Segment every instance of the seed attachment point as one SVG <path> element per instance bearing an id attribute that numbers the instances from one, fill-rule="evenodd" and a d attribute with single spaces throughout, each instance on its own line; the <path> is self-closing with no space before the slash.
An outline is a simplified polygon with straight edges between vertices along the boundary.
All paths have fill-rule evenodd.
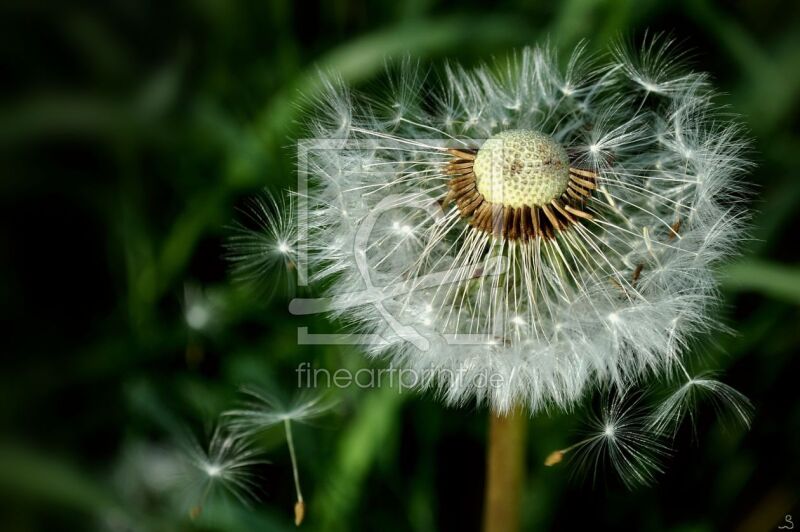
<path id="1" fill-rule="evenodd" d="M 552 239 L 556 234 L 583 220 L 592 220 L 593 216 L 585 210 L 585 204 L 597 187 L 597 174 L 593 171 L 570 166 L 565 150 L 550 137 L 542 133 L 528 130 L 508 130 L 487 140 L 479 150 L 447 149 L 452 158 L 445 166 L 444 172 L 451 177 L 448 183 L 448 192 L 441 203 L 444 209 L 454 202 L 461 215 L 474 228 L 507 240 L 527 240 L 541 237 Z"/>

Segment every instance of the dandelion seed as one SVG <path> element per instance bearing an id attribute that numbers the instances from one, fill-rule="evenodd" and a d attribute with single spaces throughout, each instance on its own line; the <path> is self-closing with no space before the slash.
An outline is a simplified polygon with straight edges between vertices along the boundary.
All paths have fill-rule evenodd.
<path id="1" fill-rule="evenodd" d="M 194 499 L 187 505 L 185 501 L 175 500 L 175 496 L 181 494 L 186 466 L 185 454 L 181 449 L 148 441 L 135 440 L 123 446 L 120 459 L 116 465 L 112 475 L 112 481 L 126 501 L 130 501 L 134 506 L 131 513 L 154 511 L 152 501 L 157 501 L 156 507 L 174 509 L 172 503 L 178 502 L 178 511 L 182 512 L 196 503 Z"/>
<path id="2" fill-rule="evenodd" d="M 229 411 L 223 414 L 230 422 L 230 426 L 246 434 L 252 434 L 262 431 L 279 424 L 283 425 L 291 460 L 296 497 L 296 502 L 294 507 L 295 525 L 299 526 L 305 518 L 305 503 L 302 493 L 300 482 L 299 471 L 292 429 L 292 421 L 304 423 L 326 414 L 336 405 L 332 402 L 326 401 L 322 396 L 300 395 L 287 404 L 282 403 L 276 398 L 252 388 L 243 388 L 246 399 L 241 408 Z"/>
<path id="3" fill-rule="evenodd" d="M 251 387 L 243 387 L 241 391 L 244 397 L 240 407 L 223 413 L 231 429 L 244 434 L 254 434 L 285 422 L 291 422 L 306 423 L 328 413 L 336 406 L 336 402 L 326 399 L 323 395 L 305 394 L 298 394 L 288 402 L 282 401 L 277 397 Z"/>
<path id="4" fill-rule="evenodd" d="M 653 414 L 650 425 L 653 430 L 660 432 L 675 432 L 684 418 L 689 416 L 693 429 L 695 425 L 695 414 L 697 403 L 703 399 L 707 399 L 712 403 L 720 418 L 734 421 L 746 427 L 750 427 L 753 411 L 753 405 L 745 396 L 731 387 L 719 381 L 712 378 L 712 374 L 706 373 L 693 377 L 687 376 L 687 380 L 660 405 Z"/>
<path id="5" fill-rule="evenodd" d="M 213 432 L 207 446 L 202 445 L 194 438 L 190 438 L 185 445 L 185 461 L 186 471 L 184 475 L 185 485 L 193 504 L 190 510 L 190 515 L 193 519 L 199 516 L 209 497 L 217 490 L 228 492 L 245 505 L 255 498 L 257 485 L 253 468 L 266 462 L 260 458 L 260 453 L 246 437 L 232 432 L 227 428 L 218 426 Z"/>
<path id="6" fill-rule="evenodd" d="M 617 43 L 612 50 L 617 60 L 629 78 L 636 83 L 646 92 L 661 95 L 673 95 L 682 93 L 688 88 L 698 83 L 705 83 L 705 75 L 683 72 L 685 65 L 685 53 L 676 51 L 676 41 L 663 32 L 650 36 L 646 34 L 637 50 L 634 46 L 627 46 L 621 42 Z"/>
<path id="7" fill-rule="evenodd" d="M 256 286 L 273 288 L 280 283 L 275 283 L 275 275 L 284 275 L 288 284 L 291 277 L 285 274 L 295 269 L 297 257 L 297 241 L 298 233 L 296 223 L 294 201 L 290 198 L 278 201 L 266 190 L 262 195 L 249 202 L 243 210 L 243 219 L 234 224 L 233 233 L 226 244 L 228 260 L 232 263 L 232 270 L 235 277 L 242 281 L 254 283 Z"/>
<path id="8" fill-rule="evenodd" d="M 649 415 L 640 407 L 638 399 L 629 400 L 622 396 L 616 396 L 603 407 L 599 416 L 595 415 L 590 420 L 587 437 L 567 448 L 555 451 L 548 456 L 544 462 L 546 466 L 552 466 L 561 462 L 566 455 L 572 455 L 578 464 L 578 470 L 591 471 L 594 481 L 603 465 L 611 465 L 629 490 L 638 485 L 647 485 L 653 482 L 655 475 L 662 472 L 661 459 L 669 455 L 669 448 L 663 444 L 659 434 L 651 430 Z"/>
<path id="9" fill-rule="evenodd" d="M 219 318 L 223 305 L 219 298 L 210 297 L 202 288 L 191 284 L 184 285 L 184 319 L 188 327 L 195 331 L 204 331 L 211 327 Z"/>

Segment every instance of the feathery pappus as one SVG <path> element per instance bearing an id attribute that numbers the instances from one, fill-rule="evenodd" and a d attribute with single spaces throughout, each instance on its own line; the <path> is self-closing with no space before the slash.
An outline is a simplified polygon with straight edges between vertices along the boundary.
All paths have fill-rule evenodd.
<path id="1" fill-rule="evenodd" d="M 747 213 L 745 208 L 748 141 L 740 124 L 717 105 L 709 76 L 687 70 L 684 57 L 666 35 L 647 36 L 639 48 L 616 43 L 605 55 L 591 55 L 581 43 L 562 67 L 550 46 L 526 48 L 506 61 L 470 69 L 449 63 L 438 76 L 407 60 L 388 73 L 384 86 L 367 97 L 330 78 L 309 122 L 309 135 L 325 146 L 308 152 L 308 189 L 292 198 L 308 230 L 292 245 L 304 247 L 311 281 L 325 287 L 332 317 L 383 340 L 363 347 L 366 352 L 419 375 L 418 388 L 435 390 L 447 403 L 483 402 L 502 414 L 521 404 L 533 412 L 550 407 L 568 409 L 587 394 L 612 387 L 623 393 L 653 379 L 677 375 L 688 382 L 670 398 L 649 427 L 662 428 L 684 414 L 687 390 L 724 391 L 718 401 L 730 403 L 734 413 L 747 424 L 751 407 L 745 397 L 716 381 L 692 378 L 685 363 L 688 340 L 719 326 L 712 315 L 719 298 L 712 267 L 732 256 L 745 236 Z"/>

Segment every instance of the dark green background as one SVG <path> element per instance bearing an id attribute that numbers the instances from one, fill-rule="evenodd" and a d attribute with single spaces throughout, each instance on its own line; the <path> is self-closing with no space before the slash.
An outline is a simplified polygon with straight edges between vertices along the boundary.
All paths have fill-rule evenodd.
<path id="1" fill-rule="evenodd" d="M 276 192 L 295 183 L 293 139 L 302 134 L 303 98 L 319 90 L 317 69 L 340 73 L 344 80 L 367 91 L 388 60 L 408 54 L 428 64 L 448 57 L 472 64 L 548 38 L 564 53 L 585 37 L 599 51 L 615 36 L 640 37 L 645 29 L 670 31 L 693 50 L 694 68 L 711 72 L 731 109 L 741 115 L 755 139 L 754 228 L 744 257 L 724 269 L 725 322 L 737 331 L 696 347 L 697 367 L 724 368 L 723 380 L 750 397 L 758 408 L 752 431 L 724 430 L 708 404 L 699 410 L 697 434 L 682 432 L 657 486 L 628 492 L 610 475 L 593 484 L 570 479 L 569 465 L 546 470 L 540 463 L 549 452 L 574 440 L 582 413 L 538 415 L 530 422 L 529 473 L 523 520 L 526 530 L 774 530 L 797 503 L 800 485 L 799 318 L 798 211 L 800 204 L 800 140 L 797 121 L 800 90 L 800 4 L 789 0 L 687 1 L 624 0 L 504 1 L 491 8 L 478 2 L 228 2 L 224 1 L 170 2 L 123 0 L 60 3 L 10 0 L 0 7 L 2 73 L 0 117 L 3 358 L 0 404 L 4 434 L 0 440 L 0 530 L 290 530 L 293 495 L 288 455 L 280 432 L 266 434 L 261 442 L 272 464 L 259 470 L 265 490 L 251 509 L 221 502 L 193 523 L 145 488 L 148 471 L 141 463 L 126 471 L 121 464 L 138 449 L 169 444 L 182 427 L 206 430 L 219 412 L 235 404 L 237 386 L 249 382 L 291 392 L 297 363 L 308 360 L 317 366 L 359 368 L 368 364 L 351 348 L 296 346 L 296 326 L 330 331 L 323 321 L 290 317 L 282 290 L 271 298 L 233 285 L 221 251 L 237 206 L 265 186 Z M 335 393 L 341 402 L 337 414 L 295 432 L 308 506 L 307 530 L 477 530 L 480 520 L 486 411 L 481 408 L 448 409 L 429 397 L 353 388 Z M 213 325 L 201 333 L 188 331 L 182 312 L 185 284 L 204 288 L 217 305 Z"/>

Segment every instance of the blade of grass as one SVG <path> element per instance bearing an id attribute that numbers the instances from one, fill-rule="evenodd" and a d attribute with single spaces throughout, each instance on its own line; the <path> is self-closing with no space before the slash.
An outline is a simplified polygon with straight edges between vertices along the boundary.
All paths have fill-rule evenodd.
<path id="1" fill-rule="evenodd" d="M 721 273 L 722 284 L 725 289 L 740 292 L 755 292 L 767 297 L 794 304 L 800 305 L 800 266 L 773 263 L 755 259 L 751 259 L 727 266 Z"/>

